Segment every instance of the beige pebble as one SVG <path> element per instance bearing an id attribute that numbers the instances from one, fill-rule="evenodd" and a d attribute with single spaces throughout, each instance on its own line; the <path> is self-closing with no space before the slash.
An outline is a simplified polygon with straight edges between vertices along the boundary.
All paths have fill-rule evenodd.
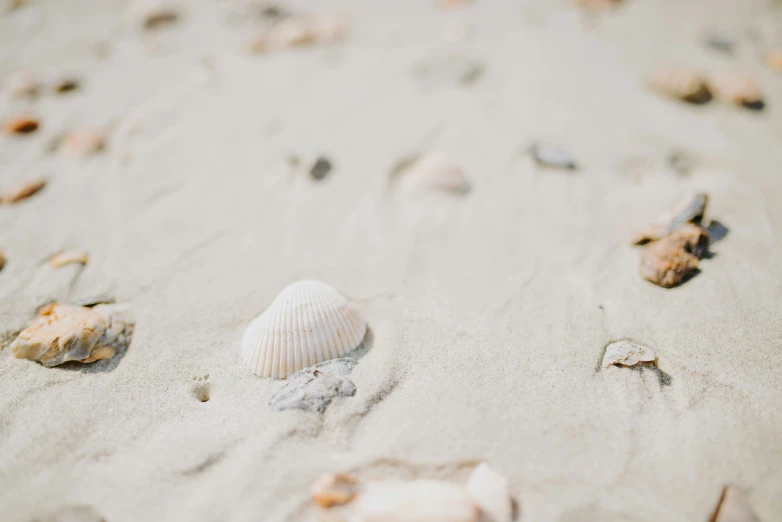
<path id="1" fill-rule="evenodd" d="M 4 193 L 0 198 L 0 204 L 5 205 L 13 204 L 32 196 L 44 188 L 47 182 L 43 178 L 25 183 L 11 190 Z"/>
<path id="2" fill-rule="evenodd" d="M 86 265 L 88 262 L 88 253 L 76 251 L 65 251 L 56 254 L 49 258 L 48 262 L 51 267 L 56 269 L 71 264 L 77 264 Z"/>
<path id="3" fill-rule="evenodd" d="M 701 104 L 710 101 L 712 97 L 709 87 L 705 78 L 700 74 L 693 70 L 682 68 L 660 68 L 648 77 L 648 84 L 652 90 L 664 96 L 695 104 Z"/>

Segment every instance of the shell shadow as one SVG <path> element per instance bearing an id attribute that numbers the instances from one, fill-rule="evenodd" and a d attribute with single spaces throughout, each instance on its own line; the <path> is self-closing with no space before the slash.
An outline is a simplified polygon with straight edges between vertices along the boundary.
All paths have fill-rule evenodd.
<path id="1" fill-rule="evenodd" d="M 654 363 L 639 363 L 633 366 L 627 367 L 629 369 L 641 373 L 645 370 L 648 370 L 652 372 L 656 375 L 659 384 L 661 388 L 671 386 L 673 379 L 669 374 L 662 370 Z"/>
<path id="2" fill-rule="evenodd" d="M 111 345 L 117 351 L 113 357 L 86 364 L 73 361 L 68 362 L 52 368 L 67 371 L 78 371 L 85 374 L 100 373 L 107 373 L 115 370 L 125 356 L 129 347 L 132 342 L 133 334 L 129 333 L 124 342 L 113 344 Z"/>
<path id="3" fill-rule="evenodd" d="M 764 110 L 766 106 L 765 102 L 761 100 L 756 100 L 758 101 L 746 102 L 742 103 L 742 107 L 746 108 L 746 109 L 754 111 L 759 112 Z"/>
<path id="4" fill-rule="evenodd" d="M 352 351 L 345 355 L 345 357 L 350 357 L 356 359 L 357 361 L 364 357 L 371 349 L 374 343 L 374 334 L 371 328 L 367 326 L 366 332 L 364 337 L 361 343 Z"/>

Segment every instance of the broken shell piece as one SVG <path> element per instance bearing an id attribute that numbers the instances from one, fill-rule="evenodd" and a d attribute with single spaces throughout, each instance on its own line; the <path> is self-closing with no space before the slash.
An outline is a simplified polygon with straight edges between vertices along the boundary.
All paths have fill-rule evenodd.
<path id="1" fill-rule="evenodd" d="M 280 293 L 266 311 L 250 323 L 243 336 L 241 347 L 242 360 L 255 375 L 262 377 L 285 378 L 303 369 L 324 361 L 342 357 L 357 347 L 363 340 L 367 327 L 366 323 L 352 307 L 346 298 L 327 284 L 312 279 L 291 284 Z"/>
<path id="2" fill-rule="evenodd" d="M 311 492 L 313 500 L 319 509 L 322 520 L 333 522 L 493 522 L 491 516 L 476 505 L 464 487 L 444 481 L 420 479 L 406 482 L 400 481 L 373 481 L 362 483 L 350 475 L 327 475 L 314 482 Z"/>
<path id="3" fill-rule="evenodd" d="M 782 50 L 775 50 L 767 54 L 766 61 L 767 65 L 773 70 L 778 72 L 782 72 Z"/>
<path id="4" fill-rule="evenodd" d="M 704 215 L 706 207 L 708 203 L 708 195 L 704 193 L 691 193 L 686 196 L 674 207 L 660 216 L 651 224 L 646 226 L 639 230 L 633 235 L 632 243 L 638 245 L 653 241 L 660 239 L 681 227 L 687 223 L 699 223 Z"/>
<path id="5" fill-rule="evenodd" d="M 28 134 L 34 132 L 39 128 L 39 124 L 38 120 L 32 117 L 23 116 L 21 117 L 14 118 L 6 122 L 3 126 L 3 132 L 10 134 Z"/>
<path id="6" fill-rule="evenodd" d="M 642 277 L 660 286 L 667 288 L 673 287 L 683 282 L 696 273 L 699 262 L 699 254 L 703 255 L 708 247 L 708 233 L 698 227 L 693 226 L 689 228 L 675 231 L 662 239 L 654 242 L 645 248 L 642 254 L 639 270 Z"/>
<path id="7" fill-rule="evenodd" d="M 353 476 L 346 474 L 325 474 L 314 481 L 310 489 L 310 493 L 313 500 L 317 505 L 323 508 L 329 508 L 346 504 L 352 500 L 355 496 L 360 487 L 358 482 Z"/>
<path id="8" fill-rule="evenodd" d="M 80 85 L 80 80 L 73 78 L 63 78 L 56 82 L 53 87 L 54 92 L 60 94 L 67 93 L 79 89 Z"/>
<path id="9" fill-rule="evenodd" d="M 392 168 L 391 175 L 392 181 L 399 177 L 399 184 L 403 189 L 413 191 L 422 189 L 464 194 L 470 190 L 470 185 L 461 167 L 442 152 L 435 151 L 419 155 L 413 155 L 400 161 Z"/>
<path id="10" fill-rule="evenodd" d="M 737 488 L 730 486 L 724 488 L 716 509 L 709 522 L 760 522 L 760 520 L 755 514 L 746 499 Z"/>
<path id="11" fill-rule="evenodd" d="M 86 252 L 66 251 L 55 254 L 49 258 L 48 262 L 51 267 L 56 269 L 71 264 L 77 264 L 86 265 L 88 261 L 88 255 Z"/>
<path id="12" fill-rule="evenodd" d="M 605 353 L 602 362 L 602 366 L 606 368 L 612 365 L 631 366 L 638 364 L 640 362 L 653 362 L 657 360 L 657 355 L 649 348 L 632 342 L 627 340 L 622 340 L 611 343 L 606 346 Z"/>
<path id="13" fill-rule="evenodd" d="M 39 93 L 41 84 L 33 74 L 27 71 L 17 71 L 12 73 L 6 78 L 5 87 L 10 96 L 15 98 L 30 97 L 34 97 Z"/>
<path id="14" fill-rule="evenodd" d="M 3 194 L 0 198 L 0 204 L 5 205 L 13 204 L 32 196 L 44 188 L 46 184 L 46 180 L 40 179 L 25 183 Z"/>
<path id="15" fill-rule="evenodd" d="M 487 463 L 483 462 L 474 469 L 467 482 L 466 489 L 477 505 L 492 517 L 493 522 L 511 522 L 513 517 L 513 505 L 507 479 L 492 469 Z"/>
<path id="16" fill-rule="evenodd" d="M 179 12 L 174 4 L 161 0 L 138 0 L 131 8 L 132 15 L 143 29 L 148 30 L 152 30 L 168 26 L 178 21 L 180 16 Z"/>
<path id="17" fill-rule="evenodd" d="M 648 82 L 650 87 L 655 91 L 662 95 L 695 104 L 702 104 L 710 101 L 712 97 L 711 92 L 705 79 L 699 73 L 686 69 L 667 68 L 658 70 L 650 76 Z"/>
<path id="18" fill-rule="evenodd" d="M 260 53 L 295 47 L 308 46 L 321 43 L 330 43 L 338 41 L 344 38 L 347 31 L 345 23 L 341 20 L 331 16 L 301 16 L 285 18 L 274 25 L 262 36 L 251 41 L 248 46 L 250 51 Z"/>
<path id="19" fill-rule="evenodd" d="M 65 152 L 77 157 L 85 157 L 105 149 L 105 135 L 99 131 L 87 129 L 81 129 L 66 133 L 61 139 L 58 144 Z"/>
<path id="20" fill-rule="evenodd" d="M 14 356 L 40 362 L 48 368 L 69 361 L 88 363 L 114 356 L 118 345 L 127 341 L 133 330 L 133 322 L 127 314 L 118 314 L 112 309 L 112 305 L 100 305 L 94 308 L 89 308 L 57 303 L 53 303 L 41 309 L 37 317 L 30 326 L 21 332 L 11 345 Z"/>
<path id="21" fill-rule="evenodd" d="M 288 378 L 286 384 L 271 397 L 269 404 L 272 410 L 279 411 L 294 409 L 323 413 L 334 398 L 354 396 L 356 389 L 355 384 L 347 378 L 356 363 L 356 359 L 348 358 L 341 358 L 320 363 L 300 371 Z"/>
<path id="22" fill-rule="evenodd" d="M 719 77 L 714 79 L 711 83 L 717 97 L 724 101 L 735 105 L 753 109 L 761 109 L 764 105 L 764 97 L 760 87 L 751 77 L 740 74 L 733 74 Z"/>
<path id="23" fill-rule="evenodd" d="M 314 179 L 319 181 L 325 178 L 332 169 L 332 163 L 326 158 L 320 155 L 316 160 L 312 166 L 309 171 L 310 176 Z"/>
<path id="24" fill-rule="evenodd" d="M 557 146 L 541 143 L 536 143 L 530 146 L 529 150 L 533 158 L 538 165 L 546 167 L 552 167 L 571 170 L 575 170 L 577 166 L 572 156 L 565 150 Z"/>

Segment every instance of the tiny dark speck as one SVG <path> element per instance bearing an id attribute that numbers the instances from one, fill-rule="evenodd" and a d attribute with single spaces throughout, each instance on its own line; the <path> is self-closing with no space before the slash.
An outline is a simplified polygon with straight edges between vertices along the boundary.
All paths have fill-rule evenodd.
<path id="1" fill-rule="evenodd" d="M 314 180 L 321 180 L 326 177 L 331 170 L 332 169 L 332 165 L 330 161 L 324 157 L 319 157 L 314 164 L 310 170 L 310 174 Z"/>

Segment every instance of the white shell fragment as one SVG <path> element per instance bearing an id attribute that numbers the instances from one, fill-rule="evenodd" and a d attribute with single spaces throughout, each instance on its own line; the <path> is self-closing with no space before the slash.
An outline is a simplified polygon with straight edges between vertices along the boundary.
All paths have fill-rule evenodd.
<path id="1" fill-rule="evenodd" d="M 21 332 L 11 344 L 11 348 L 15 357 L 38 361 L 48 368 L 70 361 L 88 363 L 113 357 L 119 347 L 128 343 L 133 332 L 134 324 L 133 320 L 123 308 L 117 305 L 101 305 L 91 308 L 57 303 L 53 303 L 43 308 L 30 326 Z"/>
<path id="2" fill-rule="evenodd" d="M 747 501 L 740 491 L 734 487 L 728 485 L 724 490 L 714 514 L 709 520 L 709 522 L 760 522 L 760 520 L 755 514 Z"/>
<path id="3" fill-rule="evenodd" d="M 652 223 L 642 228 L 635 232 L 632 239 L 632 243 L 637 245 L 660 239 L 689 223 L 699 223 L 703 216 L 709 200 L 708 195 L 704 193 L 689 193 L 673 207 L 661 215 Z"/>
<path id="4" fill-rule="evenodd" d="M 324 361 L 343 357 L 361 343 L 366 332 L 367 325 L 344 296 L 326 284 L 315 280 L 308 280 L 291 284 L 281 292 L 265 312 L 250 323 L 242 338 L 241 351 L 243 361 L 254 374 L 261 377 L 285 378 L 303 369 Z"/>
<path id="5" fill-rule="evenodd" d="M 622 340 L 609 344 L 606 348 L 604 357 L 601 365 L 605 368 L 612 365 L 632 366 L 641 362 L 653 362 L 657 360 L 657 356 L 650 348 L 625 340 Z"/>
<path id="6" fill-rule="evenodd" d="M 89 257 L 88 253 L 77 251 L 64 251 L 53 255 L 48 261 L 50 266 L 53 268 L 58 269 L 70 264 L 78 264 L 85 265 L 88 263 Z"/>
<path id="7" fill-rule="evenodd" d="M 357 362 L 352 358 L 340 358 L 317 364 L 312 367 L 297 372 L 287 380 L 286 384 L 272 396 L 269 403 L 272 410 L 279 411 L 294 409 L 323 413 L 334 398 L 353 396 L 357 390 L 354 383 L 347 378 Z"/>
<path id="8" fill-rule="evenodd" d="M 332 522 L 493 522 L 491 516 L 474 503 L 466 489 L 459 485 L 443 481 L 422 479 L 410 481 L 375 481 L 362 483 L 350 475 L 324 475 L 314 483 L 311 489 L 312 499 L 319 508 L 320 520 Z"/>
<path id="9" fill-rule="evenodd" d="M 477 505 L 492 516 L 494 522 L 511 522 L 513 515 L 513 505 L 507 479 L 500 475 L 485 462 L 478 465 L 473 471 L 468 480 L 466 488 Z"/>
<path id="10" fill-rule="evenodd" d="M 574 159 L 566 150 L 554 145 L 541 143 L 536 143 L 530 146 L 530 152 L 533 158 L 538 165 L 546 167 L 551 167 L 569 170 L 576 170 L 577 166 Z"/>
<path id="11" fill-rule="evenodd" d="M 449 157 L 441 152 L 436 151 L 418 155 L 413 155 L 398 162 L 391 172 L 392 180 L 399 176 L 399 186 L 408 191 L 425 190 L 431 190 L 462 194 L 470 191 L 470 185 L 462 168 Z"/>

